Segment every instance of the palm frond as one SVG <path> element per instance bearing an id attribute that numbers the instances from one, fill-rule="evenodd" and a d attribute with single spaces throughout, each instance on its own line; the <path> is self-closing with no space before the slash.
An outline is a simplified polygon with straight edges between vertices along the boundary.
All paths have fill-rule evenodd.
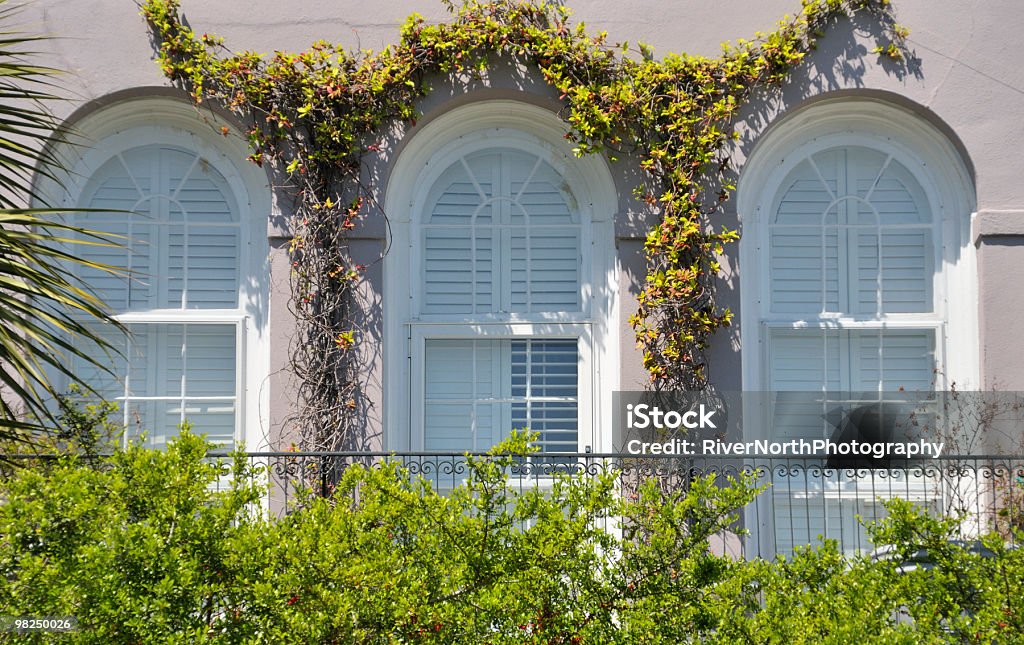
<path id="1" fill-rule="evenodd" d="M 36 52 L 29 49 L 42 38 L 6 29 L 16 14 L 14 9 L 0 0 L 0 441 L 32 441 L 32 433 L 58 424 L 58 409 L 52 404 L 61 393 L 55 380 L 65 380 L 95 394 L 92 384 L 83 382 L 73 366 L 84 362 L 109 373 L 114 352 L 110 332 L 124 333 L 126 328 L 114 319 L 105 304 L 74 275 L 82 268 L 120 274 L 120 269 L 79 258 L 73 251 L 86 245 L 120 245 L 116 239 L 65 223 L 60 217 L 68 211 L 22 208 L 33 202 L 46 204 L 46 196 L 35 193 L 35 179 L 40 176 L 58 179 L 62 171 L 53 152 L 61 129 L 46 104 L 58 99 L 53 93 L 58 70 L 31 63 Z"/>

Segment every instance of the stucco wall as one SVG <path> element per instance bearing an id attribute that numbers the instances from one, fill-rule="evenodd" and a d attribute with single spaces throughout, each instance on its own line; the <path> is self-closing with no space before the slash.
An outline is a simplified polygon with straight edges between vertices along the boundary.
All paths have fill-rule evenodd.
<path id="1" fill-rule="evenodd" d="M 1017 297 L 1018 268 L 1024 265 L 1024 187 L 1018 155 L 1023 148 L 1024 51 L 1018 44 L 1024 9 L 1018 0 L 894 0 L 899 20 L 911 30 L 910 46 L 919 59 L 908 72 L 881 62 L 870 52 L 872 24 L 839 24 L 781 92 L 763 95 L 743 114 L 742 139 L 733 154 L 738 168 L 771 123 L 815 97 L 841 90 L 884 97 L 914 110 L 948 134 L 974 176 L 981 223 L 998 220 L 998 233 L 978 223 L 982 381 L 1006 389 L 1024 389 L 1024 353 L 1017 348 L 1024 333 L 1024 299 Z M 51 65 L 68 70 L 62 81 L 68 101 L 56 107 L 66 117 L 93 101 L 119 92 L 167 86 L 155 63 L 149 34 L 133 3 L 110 0 L 42 0 L 27 7 L 21 17 L 26 28 L 55 38 L 41 44 Z M 397 23 L 414 10 L 433 20 L 446 18 L 440 2 L 284 2 L 264 0 L 182 0 L 183 9 L 194 30 L 221 34 L 232 49 L 265 51 L 301 49 L 317 38 L 337 40 L 351 47 L 379 48 L 395 39 Z M 644 40 L 660 52 L 677 51 L 715 55 L 721 41 L 770 30 L 779 17 L 800 7 L 796 0 L 574 0 L 575 19 L 586 21 L 592 30 L 608 30 L 613 40 Z M 621 312 L 622 388 L 636 387 L 647 381 L 625 319 L 634 309 L 634 295 L 644 272 L 642 251 L 643 213 L 631 199 L 633 165 L 621 163 L 612 166 L 621 197 L 616 225 L 623 307 Z M 555 95 L 532 75 L 511 67 L 493 71 L 485 82 L 469 86 L 438 79 L 435 93 L 423 102 L 424 122 L 461 102 L 527 94 L 530 101 L 558 109 Z M 273 419 L 281 420 L 291 399 L 284 370 L 291 325 L 284 295 L 288 266 L 281 231 L 270 226 L 273 281 L 271 328 L 274 339 L 270 382 Z M 738 328 L 721 333 L 711 353 L 712 377 L 722 390 L 742 388 Z M 720 287 L 721 302 L 740 314 L 739 269 L 734 252 L 725 262 L 727 274 Z M 379 219 L 361 228 L 355 250 L 370 257 L 380 249 L 385 231 Z M 382 399 L 379 358 L 370 362 L 371 395 L 376 405 L 370 421 L 376 424 Z M 380 291 L 381 275 L 378 267 L 368 274 L 368 292 Z M 724 223 L 742 226 L 742 216 L 730 208 Z M 391 160 L 384 159 L 376 170 L 385 181 Z M 412 133 L 394 132 L 396 149 Z"/>

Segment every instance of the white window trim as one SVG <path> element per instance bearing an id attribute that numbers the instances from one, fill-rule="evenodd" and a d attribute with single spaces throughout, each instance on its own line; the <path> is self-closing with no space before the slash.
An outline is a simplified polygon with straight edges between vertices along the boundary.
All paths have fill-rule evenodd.
<path id="1" fill-rule="evenodd" d="M 187 102 L 167 98 L 145 97 L 119 102 L 70 120 L 74 145 L 59 145 L 53 152 L 67 171 L 54 179 L 37 174 L 36 187 L 38 194 L 47 196 L 47 202 L 58 207 L 74 207 L 94 173 L 114 154 L 145 145 L 164 145 L 188 150 L 208 161 L 226 180 L 239 209 L 240 242 L 239 301 L 236 309 L 183 310 L 179 309 L 153 310 L 120 314 L 117 319 L 125 323 L 156 323 L 235 324 L 237 329 L 236 374 L 237 409 L 234 441 L 250 450 L 266 449 L 271 436 L 267 379 L 269 371 L 269 247 L 267 237 L 268 217 L 271 211 L 270 187 L 265 172 L 245 161 L 248 151 L 244 138 L 232 129 L 226 137 L 218 131 L 223 119 L 206 112 L 201 114 Z"/>
<path id="2" fill-rule="evenodd" d="M 958 152 L 942 133 L 918 115 L 878 100 L 845 98 L 817 102 L 787 118 L 766 133 L 744 167 L 738 188 L 737 205 L 744 226 L 740 244 L 741 288 L 741 345 L 743 349 L 743 389 L 754 391 L 763 389 L 767 382 L 764 334 L 768 324 L 792 323 L 795 316 L 774 314 L 769 311 L 768 236 L 768 212 L 784 178 L 795 164 L 814 152 L 841 145 L 868 147 L 893 155 L 918 179 L 929 199 L 935 224 L 935 271 L 933 279 L 934 311 L 930 314 L 887 314 L 867 321 L 854 316 L 835 316 L 835 320 L 843 326 L 877 328 L 935 324 L 945 332 L 936 339 L 936 350 L 945 380 L 936 384 L 940 390 L 954 381 L 961 390 L 979 385 L 979 343 L 978 339 L 976 258 L 970 235 L 974 199 L 973 184 Z M 817 318 L 807 324 L 817 326 Z"/>
<path id="3" fill-rule="evenodd" d="M 393 234 L 384 263 L 384 386 L 383 391 L 384 449 L 400 451 L 422 448 L 422 428 L 412 420 L 423 400 L 409 389 L 422 387 L 422 379 L 412 379 L 423 359 L 423 342 L 426 337 L 511 337 L 544 331 L 566 338 L 581 338 L 579 444 L 601 452 L 612 449 L 612 429 L 606 420 L 612 419 L 612 391 L 619 387 L 618 329 L 618 271 L 614 247 L 614 220 L 618 199 L 613 179 L 603 159 L 593 155 L 576 158 L 564 136 L 568 128 L 553 112 L 520 101 L 490 100 L 455 108 L 424 124 L 399 153 L 388 179 L 384 202 Z M 475 151 L 499 147 L 516 148 L 537 154 L 564 176 L 575 198 L 584 229 L 580 239 L 586 264 L 580 268 L 584 302 L 590 302 L 590 312 L 466 316 L 462 318 L 423 315 L 412 319 L 418 303 L 413 272 L 421 260 L 419 245 L 422 230 L 412 217 L 436 178 L 457 158 Z"/>
<path id="4" fill-rule="evenodd" d="M 935 228 L 934 312 L 930 314 L 890 314 L 866 319 L 846 315 L 836 316 L 834 321 L 849 329 L 936 328 L 936 358 L 944 373 L 935 388 L 942 389 L 954 383 L 962 390 L 980 387 L 980 346 L 978 328 L 978 291 L 976 250 L 970 236 L 976 201 L 973 180 L 959 152 L 941 131 L 913 112 L 877 99 L 845 97 L 818 101 L 782 119 L 765 133 L 744 165 L 737 189 L 737 207 L 743 228 L 740 241 L 742 382 L 745 392 L 763 391 L 768 381 L 766 336 L 769 328 L 794 328 L 793 315 L 774 315 L 769 312 L 768 236 L 769 214 L 782 182 L 793 166 L 813 152 L 838 145 L 863 146 L 892 153 L 916 177 L 930 200 Z M 756 531 L 756 539 L 770 551 L 775 548 L 775 530 L 772 508 L 778 492 L 762 496 L 745 511 L 745 523 Z M 762 438 L 765 411 L 758 405 L 761 397 L 745 396 L 742 413 L 745 420 L 755 420 L 754 424 L 743 422 L 746 439 Z M 816 315 L 807 327 L 826 327 L 832 321 Z M 813 493 L 826 500 L 835 498 L 825 485 Z"/>

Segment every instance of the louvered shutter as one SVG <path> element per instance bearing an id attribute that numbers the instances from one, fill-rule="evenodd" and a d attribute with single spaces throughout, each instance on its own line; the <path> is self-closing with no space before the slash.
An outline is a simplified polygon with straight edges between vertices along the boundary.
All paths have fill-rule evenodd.
<path id="1" fill-rule="evenodd" d="M 425 344 L 425 436 L 424 449 L 429 450 L 485 450 L 508 436 L 511 430 L 528 428 L 539 434 L 537 445 L 546 451 L 573 451 L 577 449 L 578 423 L 578 374 L 579 354 L 576 339 L 554 339 L 523 338 L 519 339 L 426 339 Z"/>
<path id="2" fill-rule="evenodd" d="M 931 391 L 934 367 L 936 363 L 934 331 L 909 329 L 891 330 L 872 330 L 774 329 L 769 331 L 769 377 L 773 393 L 772 428 L 774 437 L 788 439 L 802 438 L 811 439 L 830 437 L 838 420 L 829 416 L 829 412 L 853 401 L 870 401 L 902 391 L 913 400 Z"/>
<path id="3" fill-rule="evenodd" d="M 580 312 L 581 230 L 569 196 L 560 188 L 564 183 L 555 169 L 534 155 L 512 150 L 473 153 L 455 163 L 440 176 L 428 198 L 423 235 L 424 260 L 422 313 L 456 314 Z"/>
<path id="4" fill-rule="evenodd" d="M 771 311 L 786 314 L 815 314 L 828 312 L 861 314 L 932 312 L 931 276 L 933 269 L 930 205 L 919 184 L 899 161 L 860 147 L 820 152 L 799 163 L 787 176 L 772 212 L 769 234 Z"/>
<path id="5" fill-rule="evenodd" d="M 169 310 L 190 311 L 197 323 L 131 323 L 131 337 L 118 364 L 116 384 L 97 374 L 98 391 L 122 403 L 130 434 L 147 433 L 153 445 L 162 445 L 186 419 L 213 441 L 228 445 L 234 436 L 237 399 L 237 325 L 201 323 L 204 309 L 238 310 L 240 251 L 240 221 L 238 207 L 227 181 L 208 161 L 191 152 L 168 146 L 144 146 L 115 155 L 92 176 L 80 202 L 82 206 L 102 212 L 78 214 L 77 222 L 83 226 L 121 237 L 122 249 L 91 245 L 77 249 L 85 259 L 126 268 L 131 273 L 128 279 L 82 268 L 80 276 L 118 314 L 152 313 Z"/>
<path id="6" fill-rule="evenodd" d="M 120 259 L 115 264 L 129 268 L 133 272 L 130 280 L 111 278 L 97 283 L 98 294 L 119 311 L 144 311 L 156 309 L 224 309 L 237 307 L 240 236 L 238 209 L 226 180 L 206 161 L 192 153 L 166 147 L 146 147 L 128 151 L 109 160 L 93 177 L 82 204 L 88 208 L 132 211 L 131 215 L 120 213 L 87 213 L 76 216 L 83 225 L 126 237 L 129 250 L 117 252 L 97 247 L 84 250 L 88 259 Z"/>
<path id="7" fill-rule="evenodd" d="M 582 250 L 580 218 L 572 198 L 566 191 L 564 178 L 549 164 L 535 155 L 513 149 L 493 149 L 466 155 L 441 174 L 428 194 L 422 224 L 423 265 L 420 313 L 451 316 L 453 320 L 472 320 L 484 315 L 493 320 L 511 314 L 569 313 L 583 311 L 581 291 Z M 539 433 L 538 443 L 545 451 L 565 451 L 578 449 L 579 377 L 578 339 L 514 338 L 430 339 L 424 340 L 424 447 L 428 450 L 485 450 L 509 435 L 510 430 L 528 428 Z"/>
<path id="8" fill-rule="evenodd" d="M 868 321 L 894 314 L 928 314 L 933 311 L 932 283 L 934 246 L 931 206 L 918 181 L 897 159 L 873 150 L 855 146 L 821 151 L 801 160 L 786 176 L 769 212 L 769 311 L 794 321 L 792 328 L 767 328 L 768 387 L 777 394 L 772 423 L 775 437 L 822 437 L 835 428 L 824 419 L 829 407 L 844 398 L 883 397 L 885 392 L 930 390 L 936 359 L 935 329 L 845 328 L 834 317 L 855 317 Z"/>
<path id="9" fill-rule="evenodd" d="M 148 432 L 150 444 L 159 445 L 177 433 L 178 426 L 187 419 L 197 431 L 206 434 L 210 441 L 220 444 L 231 444 L 234 434 L 236 397 L 236 327 L 232 324 L 163 324 L 141 325 L 130 325 L 132 336 L 129 344 L 125 403 L 129 422 L 130 436 L 142 432 Z"/>

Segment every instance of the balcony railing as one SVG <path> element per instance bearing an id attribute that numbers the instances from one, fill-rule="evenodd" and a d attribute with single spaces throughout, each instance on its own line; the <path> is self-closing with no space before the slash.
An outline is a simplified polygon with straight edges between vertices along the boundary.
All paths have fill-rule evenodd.
<path id="1" fill-rule="evenodd" d="M 961 516 L 963 538 L 967 539 L 993 529 L 1010 539 L 1016 530 L 1024 528 L 1024 455 L 947 456 L 921 461 L 893 461 L 876 468 L 857 463 L 835 466 L 813 457 L 749 458 L 706 456 L 693 457 L 582 453 L 546 453 L 517 459 L 507 470 L 510 486 L 520 490 L 548 486 L 556 476 L 590 477 L 613 472 L 625 496 L 646 479 L 655 478 L 662 487 L 684 489 L 697 477 L 713 476 L 719 485 L 728 485 L 729 479 L 748 473 L 764 491 L 744 509 L 734 530 L 720 535 L 712 548 L 739 557 L 768 557 L 790 553 L 795 546 L 819 544 L 822 539 L 837 540 L 840 550 L 847 553 L 873 550 L 864 525 L 885 517 L 884 500 L 899 498 L 909 500 L 935 514 Z M 411 452 L 244 452 L 244 457 L 261 472 L 267 486 L 267 512 L 280 515 L 294 510 L 305 494 L 330 496 L 343 472 L 356 463 L 370 468 L 396 461 L 410 477 L 423 477 L 436 491 L 447 492 L 463 483 L 471 472 L 465 453 Z M 212 453 L 210 457 L 231 458 L 228 453 Z M 227 474 L 217 485 L 227 486 Z"/>
<path id="2" fill-rule="evenodd" d="M 1015 529 L 1024 528 L 1024 456 L 950 456 L 924 461 L 892 461 L 882 467 L 867 467 L 860 463 L 829 467 L 821 459 L 797 457 L 743 459 L 718 457 L 638 456 L 629 454 L 549 453 L 520 459 L 508 469 L 509 485 L 520 490 L 548 485 L 557 474 L 584 477 L 614 472 L 625 495 L 646 479 L 656 478 L 663 487 L 685 488 L 696 478 L 712 475 L 721 486 L 742 474 L 749 474 L 766 489 L 745 508 L 736 531 L 721 535 L 716 548 L 740 557 L 770 557 L 791 552 L 795 546 L 819 543 L 822 538 L 835 539 L 844 553 L 873 549 L 863 525 L 885 517 L 884 500 L 895 498 L 907 499 L 936 514 L 960 516 L 965 539 L 993 529 L 1010 536 Z M 264 452 L 247 454 L 247 458 L 264 469 L 268 486 L 268 509 L 275 514 L 289 511 L 300 488 L 327 497 L 344 469 L 356 463 L 372 468 L 386 461 L 398 462 L 412 477 L 422 477 L 442 493 L 463 483 L 470 470 L 464 453 Z"/>

